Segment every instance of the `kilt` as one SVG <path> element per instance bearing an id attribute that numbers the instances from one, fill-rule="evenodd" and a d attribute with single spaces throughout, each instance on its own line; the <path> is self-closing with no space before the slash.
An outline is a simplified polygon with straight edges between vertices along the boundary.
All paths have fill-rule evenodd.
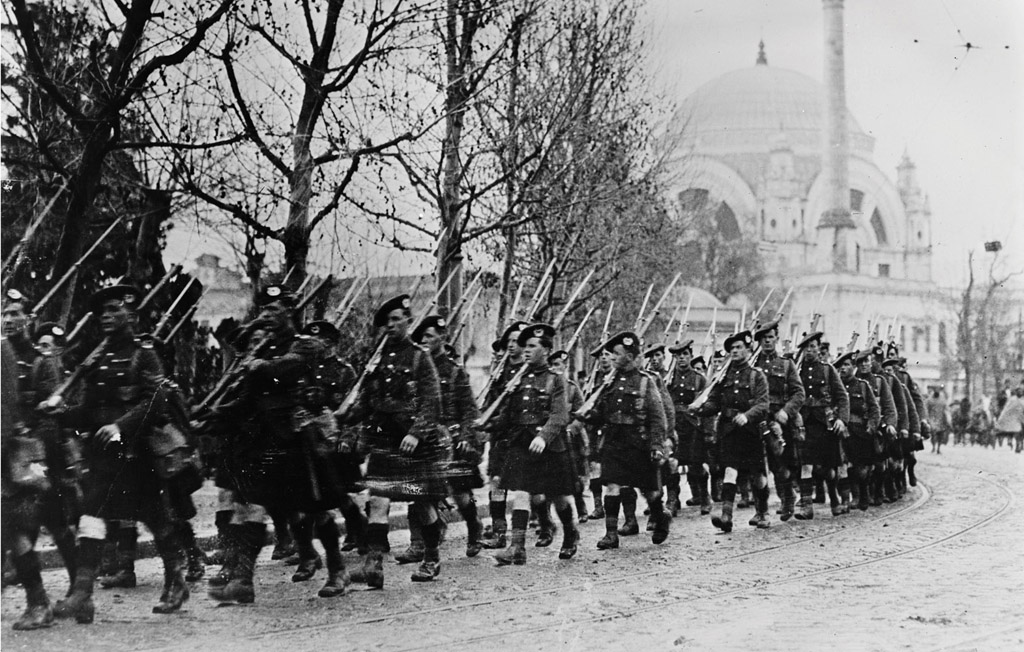
<path id="1" fill-rule="evenodd" d="M 718 453 L 718 462 L 720 466 L 755 473 L 764 473 L 766 461 L 764 445 L 758 424 L 750 423 L 743 427 L 739 427 L 732 423 L 730 418 L 720 417 L 719 422 Z"/>
<path id="2" fill-rule="evenodd" d="M 412 430 L 412 419 L 402 414 L 376 413 L 371 418 L 365 439 L 368 452 L 368 464 L 363 483 L 373 495 L 399 501 L 440 500 L 448 496 L 447 483 L 451 458 L 451 441 L 446 432 L 439 428 L 412 433 L 419 438 L 419 443 L 414 452 L 408 455 L 399 450 L 401 442 Z"/>
<path id="3" fill-rule="evenodd" d="M 881 442 L 877 437 L 869 434 L 863 426 L 852 424 L 848 426 L 851 435 L 842 443 L 850 464 L 857 466 L 870 466 L 882 460 L 879 450 Z"/>
<path id="4" fill-rule="evenodd" d="M 806 439 L 802 444 L 799 452 L 802 464 L 831 468 L 837 467 L 843 463 L 842 449 L 839 440 L 833 431 L 824 424 L 816 420 L 808 419 L 805 421 Z"/>
<path id="5" fill-rule="evenodd" d="M 674 456 L 680 464 L 701 464 L 704 460 L 704 433 L 700 426 L 699 422 L 695 424 L 689 422 L 693 417 L 686 413 L 676 412 L 676 433 L 678 440 Z"/>
<path id="6" fill-rule="evenodd" d="M 604 442 L 600 457 L 601 467 L 601 480 L 603 484 L 614 484 L 633 487 L 642 492 L 647 493 L 660 489 L 661 484 L 658 464 L 651 460 L 651 449 L 647 443 L 637 438 L 635 432 L 636 426 L 609 425 L 604 428 Z"/>
<path id="7" fill-rule="evenodd" d="M 166 487 L 166 481 L 159 478 L 154 466 L 148 459 L 141 457 L 128 458 L 119 455 L 120 446 L 109 446 L 105 449 L 91 442 L 84 448 L 85 469 L 81 482 L 83 496 L 81 513 L 105 519 L 140 521 L 148 524 L 168 521 L 176 519 L 174 500 L 165 500 L 162 492 Z"/>
<path id="8" fill-rule="evenodd" d="M 484 480 L 479 468 L 482 457 L 480 453 L 474 449 L 467 452 L 461 451 L 457 448 L 453 451 L 453 459 L 449 466 L 450 471 L 448 481 L 449 487 L 452 492 L 464 492 L 482 488 L 484 484 Z"/>
<path id="9" fill-rule="evenodd" d="M 510 445 L 501 432 L 499 436 L 492 436 L 488 457 L 487 472 L 488 476 L 493 477 L 500 476 L 505 463 L 504 460 Z"/>
<path id="10" fill-rule="evenodd" d="M 539 454 L 531 453 L 528 448 L 539 428 L 535 426 L 519 426 L 509 431 L 510 440 L 505 449 L 503 457 L 503 466 L 500 473 L 502 489 L 512 491 L 525 491 L 531 494 L 543 494 L 549 496 L 573 495 L 579 487 L 579 479 L 569 450 L 555 451 L 549 447 Z"/>

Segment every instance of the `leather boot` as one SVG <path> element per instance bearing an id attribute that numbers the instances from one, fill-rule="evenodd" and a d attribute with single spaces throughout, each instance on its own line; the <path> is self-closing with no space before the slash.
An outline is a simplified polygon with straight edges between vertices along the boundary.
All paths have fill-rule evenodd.
<path id="1" fill-rule="evenodd" d="M 345 569 L 344 563 L 339 549 L 336 545 L 334 551 L 327 550 L 327 559 L 328 577 L 323 587 L 319 590 L 317 595 L 324 598 L 337 597 L 343 595 L 350 583 L 349 576 Z"/>
<path id="2" fill-rule="evenodd" d="M 459 508 L 460 513 L 466 523 L 467 529 L 466 557 L 476 557 L 482 549 L 481 538 L 483 527 L 478 514 L 475 501 L 471 501 L 468 505 Z"/>
<path id="3" fill-rule="evenodd" d="M 483 536 L 481 539 L 481 544 L 484 548 L 491 549 L 504 549 L 507 544 L 507 531 L 508 525 L 506 517 L 506 501 L 490 501 L 489 509 L 492 520 L 492 530 L 490 536 Z"/>
<path id="4" fill-rule="evenodd" d="M 232 569 L 230 580 L 223 586 L 212 586 L 207 594 L 213 599 L 223 603 L 235 602 L 241 604 L 253 603 L 255 596 L 253 580 L 257 556 L 264 545 L 266 534 L 266 526 L 261 523 L 246 523 L 238 527 L 239 542 L 237 559 Z"/>
<path id="5" fill-rule="evenodd" d="M 916 462 L 916 458 L 912 452 L 907 457 L 905 464 L 909 485 L 911 487 L 917 487 L 917 480 L 915 472 Z"/>
<path id="6" fill-rule="evenodd" d="M 740 498 L 736 503 L 735 507 L 739 509 L 744 509 L 752 506 L 750 487 L 750 479 L 745 477 L 740 479 L 737 487 Z"/>
<path id="7" fill-rule="evenodd" d="M 826 493 L 824 480 L 815 479 L 814 484 L 814 492 L 813 503 L 818 504 L 825 504 L 826 500 Z"/>
<path id="8" fill-rule="evenodd" d="M 588 521 L 588 515 L 585 502 L 583 498 L 582 492 L 581 492 L 574 495 L 574 499 L 577 515 L 578 513 L 578 522 L 582 524 Z"/>
<path id="9" fill-rule="evenodd" d="M 413 582 L 426 582 L 433 581 L 440 573 L 439 549 L 436 547 L 431 548 L 425 548 L 422 562 L 418 568 L 413 573 L 411 577 Z"/>
<path id="10" fill-rule="evenodd" d="M 869 485 L 871 489 L 871 498 L 870 505 L 873 507 L 880 507 L 883 503 L 884 488 L 883 485 L 884 483 L 883 472 L 878 470 L 874 470 L 869 481 Z"/>
<path id="11" fill-rule="evenodd" d="M 737 489 L 736 485 L 731 483 L 723 483 L 722 494 L 722 501 L 721 514 L 716 516 L 712 517 L 712 524 L 726 533 L 731 532 L 733 525 L 733 520 L 734 502 Z"/>
<path id="12" fill-rule="evenodd" d="M 424 545 L 422 528 L 421 524 L 414 511 L 410 509 L 408 516 L 408 522 L 410 534 L 410 543 L 407 549 L 394 555 L 395 561 L 400 564 L 418 563 L 423 561 L 424 557 Z"/>
<path id="13" fill-rule="evenodd" d="M 701 499 L 700 476 L 696 471 L 687 472 L 687 483 L 691 493 L 691 497 L 685 501 L 685 506 L 696 506 L 701 504 Z"/>
<path id="14" fill-rule="evenodd" d="M 654 544 L 659 545 L 666 541 L 670 533 L 671 516 L 663 507 L 660 500 L 651 501 L 651 519 L 653 522 L 652 535 L 651 539 Z"/>
<path id="15" fill-rule="evenodd" d="M 559 553 L 559 559 L 564 560 L 572 559 L 577 552 L 580 535 L 578 529 L 574 526 L 565 526 L 563 529 L 563 541 Z"/>
<path id="16" fill-rule="evenodd" d="M 180 536 L 183 548 L 186 554 L 186 568 L 184 578 L 186 582 L 195 582 L 200 580 L 205 576 L 206 557 L 202 550 L 198 547 L 191 524 L 186 521 L 181 523 Z"/>
<path id="17" fill-rule="evenodd" d="M 137 527 L 133 524 L 129 527 L 119 527 L 116 533 L 115 566 L 114 573 L 98 580 L 102 589 L 127 588 L 134 588 L 138 585 L 134 567 L 136 554 L 138 533 Z"/>
<path id="18" fill-rule="evenodd" d="M 786 481 L 781 479 L 777 473 L 775 476 L 775 486 L 777 495 L 780 500 L 780 506 L 776 509 L 776 514 L 780 516 L 784 513 L 785 502 L 784 498 L 786 494 Z"/>
<path id="19" fill-rule="evenodd" d="M 800 479 L 800 498 L 795 515 L 796 520 L 810 520 L 814 518 L 813 504 L 814 490 L 814 482 L 810 479 Z"/>
<path id="20" fill-rule="evenodd" d="M 75 538 L 75 531 L 70 527 L 65 527 L 59 535 L 54 535 L 54 540 L 60 554 L 63 559 L 69 578 L 69 584 L 66 592 L 66 596 L 70 596 L 71 588 L 75 578 L 77 566 L 77 544 Z"/>
<path id="21" fill-rule="evenodd" d="M 858 509 L 862 511 L 866 511 L 870 504 L 869 498 L 868 481 L 866 474 L 858 478 Z"/>
<path id="22" fill-rule="evenodd" d="M 556 528 L 551 517 L 551 505 L 550 501 L 546 500 L 536 506 L 536 511 L 540 528 L 538 532 L 538 538 L 535 543 L 535 547 L 547 547 L 552 544 Z"/>
<path id="23" fill-rule="evenodd" d="M 837 482 L 840 499 L 841 514 L 847 514 L 850 512 L 851 498 L 851 491 L 850 480 L 849 476 L 844 478 L 839 478 Z"/>
<path id="24" fill-rule="evenodd" d="M 603 486 L 600 479 L 590 479 L 590 487 L 594 503 L 594 509 L 589 515 L 589 519 L 594 520 L 605 519 L 605 510 L 603 500 Z"/>
<path id="25" fill-rule="evenodd" d="M 619 536 L 633 536 L 639 534 L 639 528 L 636 516 L 637 495 L 635 489 L 631 488 L 623 488 L 619 497 L 621 504 L 624 520 L 623 524 L 618 530 Z"/>
<path id="26" fill-rule="evenodd" d="M 159 603 L 152 608 L 152 612 L 156 614 L 168 614 L 179 610 L 183 604 L 189 597 L 189 589 L 184 577 L 185 561 L 185 554 L 181 549 L 177 539 L 173 536 L 156 542 L 163 558 L 164 570 L 164 587 Z"/>
<path id="27" fill-rule="evenodd" d="M 57 602 L 52 612 L 56 618 L 74 618 L 79 624 L 88 624 L 94 622 L 95 608 L 92 598 L 93 588 L 96 577 L 104 542 L 98 539 L 80 538 L 78 552 L 78 565 L 76 576 L 71 595 L 65 599 Z"/>
<path id="28" fill-rule="evenodd" d="M 215 513 L 215 524 L 217 533 L 215 541 L 215 548 L 207 555 L 206 560 L 209 565 L 223 565 L 225 562 L 225 549 L 227 540 L 230 535 L 226 535 L 227 530 L 231 527 L 231 520 L 233 516 L 233 510 L 220 510 Z"/>
<path id="29" fill-rule="evenodd" d="M 284 560 L 295 555 L 297 550 L 296 545 L 289 529 L 287 519 L 284 515 L 276 514 L 271 514 L 274 526 L 275 544 L 271 556 L 271 560 Z"/>
<path id="30" fill-rule="evenodd" d="M 700 507 L 700 513 L 705 516 L 710 514 L 712 510 L 713 504 L 708 486 L 709 482 L 709 477 L 705 475 L 702 475 L 700 481 L 701 502 Z"/>
<path id="31" fill-rule="evenodd" d="M 833 516 L 843 515 L 842 507 L 837 490 L 837 479 L 832 478 L 827 480 L 826 479 L 827 491 L 831 512 Z"/>
<path id="32" fill-rule="evenodd" d="M 367 535 L 369 550 L 363 564 L 362 574 L 367 585 L 372 588 L 382 589 L 384 585 L 384 577 L 383 560 L 387 545 L 389 526 L 386 524 L 370 523 Z"/>
<path id="33" fill-rule="evenodd" d="M 604 537 L 598 541 L 597 546 L 599 550 L 617 549 L 619 547 L 618 524 L 618 517 L 621 505 L 620 496 L 605 496 L 604 499 L 606 533 Z"/>
<path id="34" fill-rule="evenodd" d="M 54 622 L 54 615 L 47 595 L 42 583 L 40 562 L 37 553 L 32 550 L 27 553 L 14 558 L 13 563 L 26 593 L 26 610 L 12 626 L 13 630 L 26 631 L 50 627 Z"/>
<path id="35" fill-rule="evenodd" d="M 748 523 L 752 526 L 762 529 L 766 529 L 770 527 L 770 523 L 768 517 L 768 510 L 769 490 L 767 486 L 761 489 L 754 489 L 755 511 L 755 515 Z"/>
<path id="36" fill-rule="evenodd" d="M 794 516 L 796 499 L 794 485 L 793 481 L 787 481 L 782 483 L 779 495 L 783 505 L 779 511 L 781 521 L 785 522 Z"/>
<path id="37" fill-rule="evenodd" d="M 242 546 L 241 539 L 242 525 L 227 524 L 219 535 L 221 550 L 222 566 L 218 572 L 208 578 L 207 582 L 209 587 L 223 587 L 230 581 L 234 568 L 237 564 Z"/>
<path id="38" fill-rule="evenodd" d="M 345 527 L 346 531 L 344 540 L 341 546 L 341 551 L 345 552 L 358 549 L 361 546 L 365 547 L 366 529 L 368 525 L 367 519 L 365 515 L 354 501 L 349 500 L 349 504 L 342 508 L 342 514 L 345 520 Z"/>
<path id="39" fill-rule="evenodd" d="M 516 565 L 524 565 L 526 561 L 525 539 L 529 516 L 529 510 L 513 510 L 512 519 L 511 544 L 505 549 L 497 553 L 494 558 L 499 566 Z"/>
<path id="40" fill-rule="evenodd" d="M 293 582 L 302 582 L 307 581 L 313 578 L 317 570 L 323 568 L 323 560 L 319 554 L 314 551 L 313 556 L 301 560 L 296 570 L 293 574 L 291 580 Z"/>
<path id="41" fill-rule="evenodd" d="M 711 499 L 715 502 L 720 502 L 722 499 L 722 484 L 723 486 L 722 478 L 716 474 L 712 474 L 710 482 L 711 484 Z"/>

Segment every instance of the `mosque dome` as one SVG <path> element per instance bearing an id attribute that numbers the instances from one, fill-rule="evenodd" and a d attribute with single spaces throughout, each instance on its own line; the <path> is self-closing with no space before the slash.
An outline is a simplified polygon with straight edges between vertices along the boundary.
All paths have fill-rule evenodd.
<path id="1" fill-rule="evenodd" d="M 789 144 L 797 154 L 818 154 L 821 150 L 825 125 L 824 85 L 801 72 L 769 66 L 763 50 L 754 66 L 726 73 L 701 86 L 683 101 L 676 116 L 676 128 L 680 131 L 689 151 L 708 154 L 767 153 L 779 142 L 779 134 L 784 133 Z M 847 111 L 851 151 L 870 154 L 873 148 L 873 138 L 863 132 L 857 120 Z"/>

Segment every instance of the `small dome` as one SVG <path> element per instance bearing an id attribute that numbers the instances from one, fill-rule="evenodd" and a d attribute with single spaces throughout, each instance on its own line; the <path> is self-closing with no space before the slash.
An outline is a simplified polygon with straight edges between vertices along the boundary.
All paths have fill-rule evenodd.
<path id="1" fill-rule="evenodd" d="M 676 128 L 681 130 L 684 142 L 692 146 L 695 153 L 767 153 L 778 140 L 780 130 L 784 131 L 795 150 L 801 153 L 820 153 L 825 123 L 823 85 L 802 73 L 759 63 L 752 67 L 729 72 L 703 85 L 683 101 L 675 119 Z M 851 149 L 870 152 L 873 148 L 873 139 L 865 134 L 853 116 L 847 112 Z"/>

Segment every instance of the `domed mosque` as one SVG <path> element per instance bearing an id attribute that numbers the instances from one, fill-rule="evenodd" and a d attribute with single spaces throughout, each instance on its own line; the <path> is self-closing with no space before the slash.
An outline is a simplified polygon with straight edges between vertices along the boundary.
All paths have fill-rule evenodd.
<path id="1" fill-rule="evenodd" d="M 919 187 L 913 162 L 905 152 L 897 167 L 895 184 L 873 160 L 874 138 L 864 131 L 845 105 L 842 0 L 825 0 L 826 85 L 798 72 L 770 65 L 763 40 L 753 66 L 724 74 L 700 87 L 683 101 L 670 129 L 677 156 L 670 162 L 676 183 L 669 199 L 679 213 L 712 209 L 721 237 L 757 240 L 769 275 L 768 286 L 794 290 L 780 338 L 796 340 L 808 329 L 813 313 L 821 313 L 820 329 L 826 332 L 835 350 L 845 348 L 855 331 L 861 334 L 857 348 L 867 346 L 867 321 L 880 322 L 883 339 L 891 324 L 916 377 L 931 384 L 939 380 L 939 358 L 952 327 L 938 318 L 945 313 L 944 299 L 932 279 L 931 212 L 928 199 Z"/>

